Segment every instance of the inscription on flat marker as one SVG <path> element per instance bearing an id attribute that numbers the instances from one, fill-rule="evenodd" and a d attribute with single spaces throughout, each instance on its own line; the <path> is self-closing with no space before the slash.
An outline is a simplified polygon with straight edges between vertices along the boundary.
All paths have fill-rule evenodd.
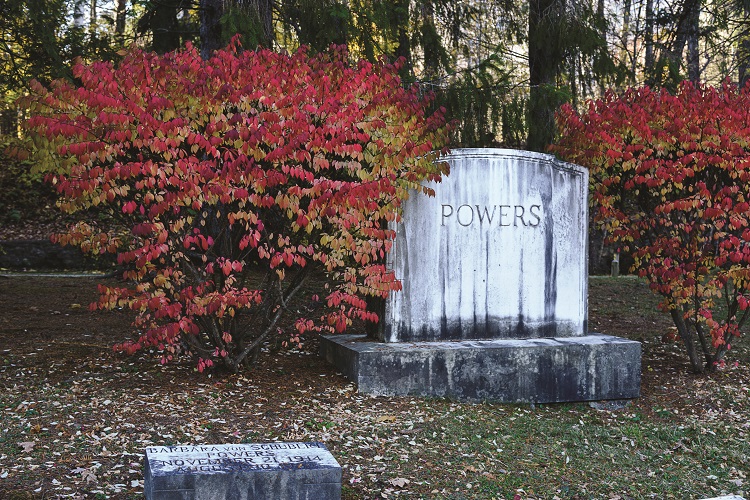
<path id="1" fill-rule="evenodd" d="M 145 486 L 146 498 L 152 500 L 170 500 L 180 498 L 183 491 L 192 491 L 194 500 L 246 498 L 340 499 L 341 468 L 324 444 L 317 442 L 288 442 L 284 443 L 263 443 L 167 446 L 154 446 L 146 448 L 146 482 Z"/>
<path id="2" fill-rule="evenodd" d="M 339 467 L 335 460 L 322 444 L 314 442 L 312 443 L 274 443 L 223 445 L 191 446 L 149 447 L 146 451 L 150 466 L 163 472 L 177 474 L 198 472 L 219 473 L 238 471 L 284 469 L 310 467 Z"/>

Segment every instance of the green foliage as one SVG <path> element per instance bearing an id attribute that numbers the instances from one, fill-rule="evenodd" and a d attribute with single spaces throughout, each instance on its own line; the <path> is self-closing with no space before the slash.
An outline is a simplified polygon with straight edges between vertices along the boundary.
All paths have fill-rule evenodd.
<path id="1" fill-rule="evenodd" d="M 263 22 L 259 14 L 256 10 L 243 8 L 238 5 L 233 4 L 229 4 L 220 20 L 222 35 L 222 41 L 225 46 L 234 36 L 240 35 L 248 47 L 256 47 L 265 45 L 266 39 Z"/>
<path id="2" fill-rule="evenodd" d="M 622 71 L 614 63 L 608 49 L 605 33 L 607 24 L 601 13 L 594 11 L 592 4 L 580 4 L 570 5 L 552 0 L 535 0 L 530 4 L 528 41 L 529 53 L 530 86 L 527 124 L 528 128 L 528 149 L 544 152 L 554 139 L 555 135 L 554 111 L 565 102 L 576 102 L 579 95 L 594 95 L 590 82 L 598 82 L 604 89 L 604 84 Z"/>
<path id="3" fill-rule="evenodd" d="M 188 41 L 194 41 L 199 31 L 200 18 L 199 11 L 210 8 L 201 1 L 189 2 L 182 0 L 132 0 L 133 8 L 132 14 L 138 19 L 134 29 L 137 36 L 150 35 L 148 47 L 155 52 L 163 53 L 178 49 Z M 98 57 L 99 60 L 110 58 Z"/>
<path id="4" fill-rule="evenodd" d="M 46 206 L 54 205 L 55 199 L 55 192 L 48 184 L 44 183 L 42 177 L 32 169 L 32 162 L 18 159 L 15 153 L 19 147 L 16 140 L 7 138 L 0 142 L 0 224 L 11 224 L 32 219 L 39 216 L 39 211 Z"/>
<path id="5" fill-rule="evenodd" d="M 60 30 L 65 23 L 67 8 L 65 0 L 26 0 L 2 2 L 3 14 L 0 18 L 0 32 L 4 41 L 1 51 L 2 71 L 0 71 L 0 91 L 7 106 L 25 87 L 27 81 L 32 78 L 46 82 L 69 74 L 64 62 L 64 54 L 72 52 L 74 48 L 70 35 Z"/>
<path id="6" fill-rule="evenodd" d="M 73 59 L 79 58 L 115 59 L 118 48 L 112 32 L 94 27 L 78 28 L 71 26 L 70 13 L 71 2 L 66 0 L 0 0 L 0 34 L 4 41 L 0 49 L 0 113 L 12 117 L 10 130 L 6 129 L 5 122 L 0 129 L 0 134 L 9 134 L 15 136 L 16 118 L 18 111 L 15 104 L 16 99 L 28 92 L 28 81 L 36 80 L 47 84 L 56 79 L 73 77 L 70 70 Z"/>
<path id="7" fill-rule="evenodd" d="M 502 139 L 504 145 L 519 147 L 526 142 L 526 128 L 525 119 L 527 112 L 528 99 L 524 96 L 517 93 L 510 92 L 506 97 L 506 101 L 502 108 Z"/>
<path id="8" fill-rule="evenodd" d="M 338 45 L 347 44 L 352 28 L 352 14 L 347 4 L 334 0 L 283 0 L 279 6 L 281 18 L 287 20 L 284 24 L 285 31 L 289 34 L 293 33 L 298 43 L 307 45 L 316 52 L 325 51 L 331 44 Z"/>
<path id="9" fill-rule="evenodd" d="M 481 147 L 496 146 L 500 136 L 516 138 L 520 133 L 512 128 L 523 124 L 518 115 L 518 106 L 522 107 L 523 103 L 519 100 L 507 106 L 506 101 L 510 86 L 510 76 L 504 68 L 499 57 L 495 55 L 477 66 L 456 75 L 455 80 L 449 83 L 447 87 L 438 93 L 441 104 L 446 107 L 448 116 L 456 120 L 456 125 L 453 132 L 452 143 L 467 147 Z"/>

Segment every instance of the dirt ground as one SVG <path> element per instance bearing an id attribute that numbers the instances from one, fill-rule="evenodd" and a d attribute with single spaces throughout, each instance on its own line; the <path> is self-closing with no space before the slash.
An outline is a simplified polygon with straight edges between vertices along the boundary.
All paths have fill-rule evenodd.
<path id="1" fill-rule="evenodd" d="M 116 284 L 112 279 L 0 274 L 0 350 L 6 357 L 10 355 L 22 362 L 36 377 L 43 377 L 48 384 L 55 385 L 69 381 L 71 376 L 93 368 L 94 361 L 103 357 L 122 363 L 138 361 L 138 366 L 156 364 L 159 358 L 146 355 L 133 358 L 111 352 L 113 345 L 133 337 L 132 316 L 129 312 L 90 311 L 88 306 L 97 298 L 96 288 L 99 283 Z M 679 344 L 662 342 L 660 338 L 651 338 L 654 331 L 668 332 L 671 327 L 668 316 L 655 311 L 656 298 L 644 294 L 645 284 L 629 277 L 621 281 L 622 292 L 609 297 L 609 285 L 594 280 L 590 285 L 590 324 L 593 331 L 629 338 L 644 343 L 643 398 L 661 397 L 657 388 L 675 385 L 675 374 L 679 374 L 679 380 L 689 385 L 693 379 Z M 268 385 L 267 390 L 272 394 L 291 377 L 275 377 L 275 373 L 294 374 L 294 378 L 308 380 L 324 374 L 345 385 L 346 381 L 315 355 L 317 351 L 317 338 L 307 338 L 302 351 L 266 352 L 255 369 L 253 378 Z M 184 360 L 177 366 L 182 370 L 181 376 L 205 383 L 205 376 L 193 372 L 191 360 Z M 123 378 L 123 388 L 128 388 L 133 381 Z M 299 356 L 304 357 L 304 363 L 299 362 Z"/>
<path id="2" fill-rule="evenodd" d="M 451 415 L 457 407 L 450 401 L 413 398 L 373 398 L 357 394 L 353 385 L 318 358 L 316 338 L 307 339 L 302 349 L 264 352 L 255 368 L 241 375 L 197 374 L 190 359 L 161 367 L 155 354 L 130 357 L 113 353 L 112 345 L 131 337 L 130 316 L 124 312 L 92 312 L 86 306 L 95 299 L 99 278 L 0 275 L 0 381 L 4 395 L 0 409 L 4 414 L 0 431 L 0 498 L 139 498 L 143 490 L 142 449 L 151 444 L 267 441 L 272 440 L 325 440 L 344 465 L 344 498 L 389 498 L 399 494 L 435 498 L 493 498 L 495 493 L 445 494 L 447 486 L 417 485 L 415 478 L 429 476 L 446 452 L 435 449 L 435 462 L 409 455 L 411 446 L 422 446 L 415 436 L 426 431 L 434 414 Z M 642 396 L 626 410 L 645 419 L 662 419 L 666 407 L 671 415 L 708 415 L 716 411 L 716 389 L 727 377 L 727 373 L 700 378 L 690 373 L 679 345 L 662 341 L 671 326 L 668 316 L 655 312 L 654 301 L 641 281 L 630 278 L 615 280 L 590 280 L 590 329 L 643 341 Z M 488 484 L 486 491 L 503 491 L 495 478 L 500 465 L 484 471 L 473 460 L 458 471 L 476 484 Z M 732 386 L 747 398 L 749 356 L 739 350 L 740 367 L 731 372 Z M 477 405 L 461 411 L 498 414 L 507 410 L 496 406 Z M 561 415 L 580 411 L 581 419 L 602 417 L 587 414 L 587 406 L 572 410 L 556 409 Z M 387 452 L 401 458 L 398 467 L 381 463 Z"/>

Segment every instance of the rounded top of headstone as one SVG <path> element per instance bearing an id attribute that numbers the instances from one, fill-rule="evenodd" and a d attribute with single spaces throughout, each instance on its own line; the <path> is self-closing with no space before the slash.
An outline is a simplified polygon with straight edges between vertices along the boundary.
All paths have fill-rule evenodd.
<path id="1" fill-rule="evenodd" d="M 576 171 L 583 173 L 588 171 L 585 167 L 560 160 L 553 155 L 531 151 L 500 148 L 457 148 L 451 150 L 449 154 L 441 159 L 447 161 L 464 158 L 506 159 L 510 158 L 522 160 L 535 161 L 542 163 L 547 163 L 557 168 Z"/>

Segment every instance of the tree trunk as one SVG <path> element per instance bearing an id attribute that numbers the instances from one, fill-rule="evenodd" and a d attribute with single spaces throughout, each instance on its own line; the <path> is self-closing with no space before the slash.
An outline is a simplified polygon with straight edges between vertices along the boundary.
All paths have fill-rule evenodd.
<path id="1" fill-rule="evenodd" d="M 691 366 L 694 372 L 703 374 L 705 366 L 701 361 L 697 352 L 692 334 L 688 328 L 682 313 L 682 310 L 672 309 L 670 311 L 671 316 L 686 349 Z"/>
<path id="2" fill-rule="evenodd" d="M 339 2 L 334 2 L 334 5 L 338 11 L 344 13 L 344 15 L 338 15 L 334 16 L 331 28 L 335 34 L 332 36 L 332 42 L 337 45 L 347 45 L 349 36 L 348 29 L 348 19 L 351 14 L 349 5 L 348 4 L 348 0 L 344 0 Z"/>
<path id="3" fill-rule="evenodd" d="M 579 91 L 577 83 L 577 55 L 572 53 L 569 57 L 568 77 L 571 96 L 571 103 L 575 109 L 578 104 L 578 93 Z"/>
<path id="4" fill-rule="evenodd" d="M 668 75 L 666 83 L 670 83 L 674 85 L 680 81 L 679 71 L 681 67 L 682 59 L 682 55 L 692 32 L 696 17 L 700 15 L 701 0 L 686 0 L 683 4 L 682 9 L 676 20 L 675 33 L 675 37 L 671 47 L 661 57 L 661 61 L 667 65 Z"/>
<path id="5" fill-rule="evenodd" d="M 237 3 L 244 9 L 248 9 L 253 17 L 257 18 L 260 29 L 260 36 L 258 41 L 259 45 L 268 48 L 272 48 L 275 37 L 273 26 L 273 0 L 237 0 Z"/>
<path id="6" fill-rule="evenodd" d="M 223 14 L 223 0 L 200 0 L 199 6 L 200 10 L 200 32 L 201 44 L 200 46 L 202 58 L 206 59 L 210 58 L 211 54 L 222 47 L 222 32 L 220 20 Z"/>
<path id="7" fill-rule="evenodd" d="M 653 86 L 655 82 L 655 67 L 654 44 L 654 15 L 653 0 L 646 0 L 646 12 L 644 40 L 645 46 L 644 73 L 645 78 L 645 83 L 650 86 Z"/>
<path id="8" fill-rule="evenodd" d="M 440 60 L 439 56 L 440 50 L 435 44 L 441 41 L 435 37 L 436 32 L 434 20 L 434 6 L 431 0 L 426 0 L 422 2 L 421 11 L 421 30 L 422 46 L 424 58 L 424 80 L 428 81 L 437 78 L 439 70 Z"/>
<path id="9" fill-rule="evenodd" d="M 117 0 L 116 8 L 115 27 L 115 39 L 120 46 L 124 40 L 125 27 L 126 23 L 127 4 L 127 0 Z"/>
<path id="10" fill-rule="evenodd" d="M 688 25 L 687 31 L 688 31 L 687 41 L 688 49 L 687 66 L 688 72 L 688 79 L 695 84 L 700 83 L 700 75 L 701 71 L 700 64 L 699 41 L 700 23 L 700 2 L 689 14 Z"/>
<path id="11" fill-rule="evenodd" d="M 90 33 L 94 34 L 96 30 L 97 22 L 97 0 L 90 0 L 90 8 L 89 25 L 89 29 Z"/>
<path id="12" fill-rule="evenodd" d="M 410 0 L 399 0 L 396 4 L 395 8 L 398 21 L 398 46 L 394 54 L 398 58 L 404 57 L 405 62 L 404 66 L 400 72 L 402 79 L 410 79 L 413 77 L 411 47 L 409 29 L 410 13 L 409 6 Z"/>
<path id="13" fill-rule="evenodd" d="M 750 19 L 750 2 L 743 2 L 742 10 L 743 12 L 743 24 L 742 33 L 740 37 L 738 51 L 737 50 L 738 66 L 738 76 L 740 87 L 744 87 L 750 78 L 750 24 L 747 23 Z"/>
<path id="14" fill-rule="evenodd" d="M 605 16 L 605 4 L 604 0 L 597 0 L 596 21 L 600 27 L 599 32 L 601 39 L 607 47 L 608 44 L 607 35 L 607 22 Z M 599 82 L 599 93 L 603 96 L 606 90 L 604 78 L 596 78 Z M 585 89 L 585 82 L 583 82 L 584 91 Z M 574 95 L 573 99 L 576 99 L 575 94 Z"/>
<path id="15" fill-rule="evenodd" d="M 555 95 L 555 81 L 562 62 L 562 50 L 558 34 L 564 11 L 556 0 L 532 0 L 529 7 L 528 46 L 530 81 L 530 94 L 528 120 L 528 131 L 527 150 L 544 152 L 554 137 L 554 113 L 557 103 Z"/>
<path id="16" fill-rule="evenodd" d="M 631 65 L 631 71 L 635 74 L 634 66 L 636 58 L 636 42 L 634 38 L 633 43 L 633 51 L 630 53 L 631 33 L 631 18 L 632 0 L 624 0 L 622 11 L 623 21 L 620 39 L 621 37 L 622 48 L 620 53 L 620 57 L 623 61 L 628 60 Z"/>
<path id="17" fill-rule="evenodd" d="M 213 52 L 222 48 L 227 41 L 223 35 L 222 24 L 222 18 L 225 14 L 245 16 L 252 26 L 251 32 L 245 35 L 252 35 L 256 40 L 244 39 L 245 43 L 249 46 L 256 44 L 264 47 L 271 48 L 274 40 L 273 19 L 273 0 L 200 0 L 199 6 L 200 10 L 200 22 L 201 54 L 203 58 L 209 58 Z"/>
<path id="18" fill-rule="evenodd" d="M 737 54 L 738 60 L 738 76 L 740 87 L 745 87 L 750 77 L 750 30 L 743 36 L 739 43 L 739 49 Z"/>
<path id="19" fill-rule="evenodd" d="M 177 27 L 177 15 L 179 4 L 179 0 L 161 0 L 155 3 L 153 13 L 150 19 L 150 27 L 152 34 L 152 50 L 160 54 L 173 51 L 180 48 L 181 42 Z"/>
<path id="20" fill-rule="evenodd" d="M 247 17 L 253 25 L 256 40 L 252 41 L 263 47 L 271 48 L 274 40 L 273 19 L 273 0 L 233 0 L 230 2 L 225 1 L 225 3 L 234 3 L 234 7 L 243 15 Z"/>
<path id="21" fill-rule="evenodd" d="M 74 5 L 73 22 L 74 28 L 81 29 L 85 27 L 85 0 L 75 0 Z"/>

